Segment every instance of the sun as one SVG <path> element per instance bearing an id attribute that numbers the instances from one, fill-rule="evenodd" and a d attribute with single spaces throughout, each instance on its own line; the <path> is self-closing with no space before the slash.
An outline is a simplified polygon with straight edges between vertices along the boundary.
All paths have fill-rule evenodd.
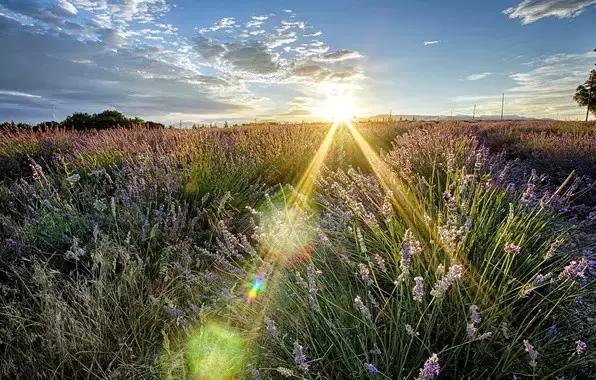
<path id="1" fill-rule="evenodd" d="M 325 118 L 336 123 L 344 123 L 350 121 L 354 116 L 354 110 L 353 99 L 351 90 L 345 87 L 333 87 L 326 89 L 325 94 L 326 98 L 320 108 L 320 114 Z"/>

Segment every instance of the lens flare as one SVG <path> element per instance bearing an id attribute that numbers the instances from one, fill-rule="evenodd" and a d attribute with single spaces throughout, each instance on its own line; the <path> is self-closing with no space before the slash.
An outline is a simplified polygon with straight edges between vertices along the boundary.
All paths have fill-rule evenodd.
<path id="1" fill-rule="evenodd" d="M 190 333 L 189 337 L 177 343 L 170 341 L 171 337 L 164 335 L 164 350 L 160 359 L 160 378 L 179 378 L 201 380 L 229 380 L 241 378 L 246 367 L 246 362 L 248 354 L 246 336 L 230 325 L 217 321 L 207 320 L 198 328 Z"/>
<path id="2" fill-rule="evenodd" d="M 305 202 L 302 203 L 302 207 L 290 202 L 294 197 L 294 193 L 287 200 L 285 195 L 275 197 L 279 199 L 269 199 L 261 214 L 258 239 L 263 259 L 268 262 L 275 262 L 284 265 L 289 265 L 306 260 L 309 256 L 311 244 L 317 233 L 317 229 L 315 215 L 305 208 Z"/>
<path id="3" fill-rule="evenodd" d="M 265 288 L 266 281 L 264 272 L 258 272 L 250 282 L 247 287 L 248 288 L 247 299 L 250 302 L 255 301 L 259 295 L 260 295 L 264 292 Z"/>

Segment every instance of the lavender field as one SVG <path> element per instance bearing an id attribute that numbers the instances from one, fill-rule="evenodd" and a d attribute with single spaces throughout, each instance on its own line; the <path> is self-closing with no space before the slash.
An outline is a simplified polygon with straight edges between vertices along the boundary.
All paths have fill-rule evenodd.
<path id="1" fill-rule="evenodd" d="M 543 121 L 463 122 L 385 122 L 322 124 L 278 124 L 185 130 L 137 128 L 79 132 L 60 129 L 37 132 L 4 132 L 0 141 L 0 378 L 324 379 L 433 379 L 437 378 L 586 379 L 596 376 L 595 278 L 596 262 L 596 123 Z"/>

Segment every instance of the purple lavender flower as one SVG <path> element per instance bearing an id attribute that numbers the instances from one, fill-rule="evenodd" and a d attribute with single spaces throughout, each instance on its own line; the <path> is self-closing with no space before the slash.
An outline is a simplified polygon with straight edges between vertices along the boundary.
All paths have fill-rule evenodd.
<path id="1" fill-rule="evenodd" d="M 466 332 L 468 336 L 468 337 L 472 339 L 476 337 L 477 332 L 477 328 L 475 326 L 473 322 L 468 322 L 466 325 Z"/>
<path id="2" fill-rule="evenodd" d="M 376 368 L 374 364 L 370 363 L 366 363 L 366 367 L 369 373 L 373 375 L 378 373 L 378 369 Z"/>
<path id="3" fill-rule="evenodd" d="M 370 277 L 370 271 L 368 267 L 364 264 L 360 263 L 358 265 L 358 275 L 361 280 L 367 285 L 371 285 L 372 284 L 372 280 Z"/>
<path id="4" fill-rule="evenodd" d="M 592 259 L 591 259 L 589 260 L 588 261 L 588 270 L 587 268 L 588 274 L 592 277 L 596 277 L 596 260 Z"/>
<path id="5" fill-rule="evenodd" d="M 576 340 L 575 343 L 575 350 L 574 354 L 578 356 L 584 355 L 583 354 L 586 352 L 587 348 L 587 343 L 581 340 Z"/>
<path id="6" fill-rule="evenodd" d="M 546 336 L 550 336 L 555 334 L 558 333 L 558 329 L 556 325 L 552 324 L 554 325 L 549 326 L 546 331 L 545 334 Z"/>
<path id="7" fill-rule="evenodd" d="M 356 296 L 354 300 L 354 306 L 361 314 L 364 318 L 368 320 L 372 320 L 372 316 L 370 312 L 366 306 L 364 304 L 360 296 Z"/>
<path id="8" fill-rule="evenodd" d="M 577 261 L 575 260 L 571 261 L 563 270 L 559 275 L 559 279 L 568 279 L 573 280 L 581 284 L 581 283 L 585 282 L 586 278 L 585 273 L 588 267 L 588 261 L 585 256 Z"/>
<path id="9" fill-rule="evenodd" d="M 539 352 L 535 350 L 534 346 L 527 340 L 523 341 L 524 346 L 524 350 L 529 354 L 530 358 L 529 365 L 534 368 L 535 368 L 537 364 L 536 360 L 539 355 Z"/>
<path id="10" fill-rule="evenodd" d="M 322 271 L 315 268 L 311 263 L 306 269 L 307 283 L 308 294 L 307 297 L 309 304 L 314 311 L 320 311 L 320 308 L 317 302 L 317 295 L 319 290 L 316 281 L 317 278 L 322 275 Z"/>
<path id="11" fill-rule="evenodd" d="M 436 379 L 439 374 L 441 369 L 439 363 L 437 355 L 433 353 L 430 358 L 427 359 L 422 367 L 416 380 L 432 380 Z"/>
<path id="12" fill-rule="evenodd" d="M 265 316 L 264 320 L 266 328 L 266 333 L 269 338 L 273 338 L 277 336 L 278 332 L 277 327 L 275 321 Z"/>
<path id="13" fill-rule="evenodd" d="M 475 305 L 471 305 L 469 308 L 469 312 L 471 321 L 476 324 L 480 324 L 482 321 L 482 317 L 477 306 Z"/>
<path id="14" fill-rule="evenodd" d="M 8 249 L 12 249 L 16 248 L 17 244 L 17 243 L 14 239 L 8 238 L 6 238 L 4 242 L 6 248 Z"/>
<path id="15" fill-rule="evenodd" d="M 293 351 L 294 361 L 295 363 L 302 372 L 308 373 L 309 369 L 309 364 L 307 363 L 303 348 L 299 343 L 298 341 L 295 341 L 293 345 Z"/>
<path id="16" fill-rule="evenodd" d="M 504 249 L 505 253 L 515 255 L 519 255 L 521 252 L 521 248 L 520 246 L 513 243 L 507 243 Z"/>
<path id="17" fill-rule="evenodd" d="M 171 307 L 167 305 L 163 305 L 162 308 L 163 311 L 170 316 L 175 319 L 182 318 L 185 316 L 185 312 L 183 310 L 173 307 Z"/>
<path id="18" fill-rule="evenodd" d="M 410 229 L 407 229 L 404 235 L 404 239 L 401 250 L 401 266 L 402 274 L 405 276 L 409 275 L 409 270 L 412 258 L 422 251 L 421 243 L 415 239 Z"/>
<path id="19" fill-rule="evenodd" d="M 380 271 L 384 273 L 387 271 L 385 263 L 385 261 L 382 257 L 382 256 L 377 253 L 375 253 L 374 255 L 373 253 L 372 259 L 374 264 Z"/>
<path id="20" fill-rule="evenodd" d="M 434 297 L 438 299 L 442 299 L 449 287 L 461 278 L 463 273 L 463 266 L 459 264 L 453 264 L 449 269 L 446 275 L 439 280 L 432 289 L 430 293 Z"/>
<path id="21" fill-rule="evenodd" d="M 419 276 L 418 276 L 414 278 L 415 284 L 412 290 L 412 295 L 414 300 L 420 303 L 422 303 L 424 298 L 425 293 L 424 286 L 424 281 L 423 277 Z"/>

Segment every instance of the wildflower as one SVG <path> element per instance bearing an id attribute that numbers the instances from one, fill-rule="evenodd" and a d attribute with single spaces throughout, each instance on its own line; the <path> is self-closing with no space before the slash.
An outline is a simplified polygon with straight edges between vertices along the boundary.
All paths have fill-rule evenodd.
<path id="1" fill-rule="evenodd" d="M 596 260 L 592 259 L 591 259 L 589 260 L 588 261 L 588 266 L 587 270 L 589 275 L 592 277 L 596 277 Z"/>
<path id="2" fill-rule="evenodd" d="M 294 372 L 290 369 L 282 367 L 277 367 L 275 370 L 281 375 L 285 377 L 293 377 L 295 376 Z"/>
<path id="3" fill-rule="evenodd" d="M 375 266 L 381 271 L 385 273 L 387 271 L 385 263 L 385 261 L 378 253 L 374 253 L 376 254 L 373 254 L 372 259 Z"/>
<path id="4" fill-rule="evenodd" d="M 547 328 L 547 329 L 545 333 L 546 336 L 554 335 L 554 334 L 558 333 L 558 329 L 556 325 L 555 326 L 554 324 Z"/>
<path id="5" fill-rule="evenodd" d="M 455 264 L 450 267 L 446 275 L 439 280 L 431 291 L 431 295 L 436 298 L 439 299 L 443 298 L 446 292 L 450 286 L 460 279 L 463 273 L 463 268 L 460 264 Z"/>
<path id="6" fill-rule="evenodd" d="M 379 304 L 378 302 L 371 291 L 369 290 L 367 294 L 368 298 L 370 302 L 375 308 L 379 308 Z"/>
<path id="7" fill-rule="evenodd" d="M 425 294 L 424 287 L 424 282 L 423 277 L 418 276 L 414 278 L 415 284 L 412 290 L 412 295 L 414 300 L 420 303 L 424 302 L 423 301 L 424 295 Z"/>
<path id="8" fill-rule="evenodd" d="M 162 305 L 162 310 L 167 314 L 176 319 L 185 317 L 185 313 L 183 310 L 173 307 L 171 307 L 167 305 Z"/>
<path id="9" fill-rule="evenodd" d="M 306 363 L 306 358 L 303 351 L 303 347 L 300 345 L 298 341 L 295 341 L 293 345 L 293 351 L 294 361 L 295 363 L 301 371 L 307 373 L 309 370 L 309 366 L 307 362 Z"/>
<path id="10" fill-rule="evenodd" d="M 372 280 L 370 277 L 370 271 L 368 267 L 364 264 L 360 263 L 358 265 L 358 274 L 361 280 L 365 282 L 366 285 L 370 285 L 372 284 Z"/>
<path id="11" fill-rule="evenodd" d="M 468 322 L 466 328 L 466 332 L 468 336 L 468 337 L 472 339 L 476 337 L 477 332 L 477 328 L 475 326 L 474 322 Z"/>
<path id="12" fill-rule="evenodd" d="M 366 367 L 369 373 L 370 374 L 374 375 L 375 374 L 379 371 L 378 370 L 375 366 L 374 364 L 368 363 L 367 362 Z"/>
<path id="13" fill-rule="evenodd" d="M 9 238 L 6 238 L 4 242 L 7 249 L 13 249 L 17 246 L 17 242 L 13 239 Z"/>
<path id="14" fill-rule="evenodd" d="M 534 346 L 527 340 L 523 341 L 524 346 L 524 350 L 529 354 L 530 358 L 530 360 L 529 365 L 534 368 L 535 368 L 537 364 L 536 360 L 539 355 L 539 352 L 535 350 Z"/>
<path id="15" fill-rule="evenodd" d="M 556 254 L 557 249 L 562 245 L 564 241 L 562 238 L 559 238 L 552 242 L 546 254 L 545 255 L 545 260 L 547 260 L 555 256 Z"/>
<path id="16" fill-rule="evenodd" d="M 402 273 L 406 276 L 408 275 L 412 257 L 420 253 L 422 249 L 420 243 L 414 238 L 412 233 L 410 229 L 407 229 L 404 235 L 404 241 L 402 245 L 401 252 L 401 264 Z"/>
<path id="17" fill-rule="evenodd" d="M 583 257 L 578 261 L 574 260 L 569 263 L 562 271 L 559 276 L 560 279 L 568 279 L 577 281 L 579 283 L 583 283 L 586 279 L 585 272 L 588 267 L 588 263 L 587 258 Z"/>
<path id="18" fill-rule="evenodd" d="M 316 278 L 322 274 L 322 271 L 316 269 L 311 263 L 306 269 L 307 282 L 307 286 L 308 292 L 307 298 L 310 305 L 313 310 L 317 311 L 321 310 L 316 300 L 316 297 L 319 289 L 316 282 Z"/>
<path id="19" fill-rule="evenodd" d="M 485 340 L 491 338 L 493 334 L 493 332 L 489 332 L 491 331 L 484 333 L 480 335 L 477 339 L 478 340 Z"/>
<path id="20" fill-rule="evenodd" d="M 436 271 L 436 276 L 439 278 L 443 277 L 445 273 L 445 266 L 443 264 L 439 264 Z"/>
<path id="21" fill-rule="evenodd" d="M 31 161 L 30 166 L 32 172 L 32 176 L 34 180 L 39 180 L 43 175 L 43 170 L 41 166 L 33 161 Z"/>
<path id="22" fill-rule="evenodd" d="M 368 309 L 364 304 L 360 296 L 356 296 L 354 300 L 354 307 L 358 310 L 359 310 L 361 314 L 365 319 L 370 320 L 372 319 L 372 315 Z"/>
<path id="23" fill-rule="evenodd" d="M 250 363 L 247 367 L 249 368 L 252 376 L 252 379 L 257 380 L 261 380 L 262 378 L 262 376 L 258 368 L 256 368 L 252 365 Z"/>
<path id="24" fill-rule="evenodd" d="M 508 254 L 519 255 L 521 251 L 521 247 L 520 246 L 513 243 L 508 243 L 505 245 L 504 252 Z"/>
<path id="25" fill-rule="evenodd" d="M 431 357 L 426 360 L 423 366 L 420 370 L 419 374 L 416 380 L 433 380 L 437 378 L 439 374 L 441 369 L 439 363 L 437 355 L 433 353 Z"/>
<path id="26" fill-rule="evenodd" d="M 532 282 L 532 285 L 535 286 L 539 286 L 545 283 L 551 279 L 552 275 L 550 272 L 544 275 L 540 274 L 536 275 L 536 276 Z"/>
<path id="27" fill-rule="evenodd" d="M 536 203 L 537 199 L 536 200 L 537 196 L 535 191 L 536 185 L 539 179 L 537 175 L 535 170 L 533 169 L 530 177 L 528 181 L 525 189 L 520 200 L 521 204 L 525 206 L 530 206 Z"/>
<path id="28" fill-rule="evenodd" d="M 360 250 L 363 255 L 366 255 L 367 251 L 367 249 L 361 230 L 358 226 L 356 229 L 356 233 L 359 246 L 360 246 Z"/>
<path id="29" fill-rule="evenodd" d="M 277 336 L 278 332 L 277 327 L 275 321 L 265 316 L 264 320 L 266 328 L 266 333 L 269 338 L 273 338 Z"/>
<path id="30" fill-rule="evenodd" d="M 587 349 L 587 343 L 581 340 L 576 340 L 575 343 L 575 350 L 574 354 L 578 356 L 580 356 L 584 354 Z"/>
<path id="31" fill-rule="evenodd" d="M 473 323 L 480 324 L 482 321 L 482 317 L 477 306 L 476 305 L 472 305 L 469 307 L 470 319 L 471 319 Z"/>

